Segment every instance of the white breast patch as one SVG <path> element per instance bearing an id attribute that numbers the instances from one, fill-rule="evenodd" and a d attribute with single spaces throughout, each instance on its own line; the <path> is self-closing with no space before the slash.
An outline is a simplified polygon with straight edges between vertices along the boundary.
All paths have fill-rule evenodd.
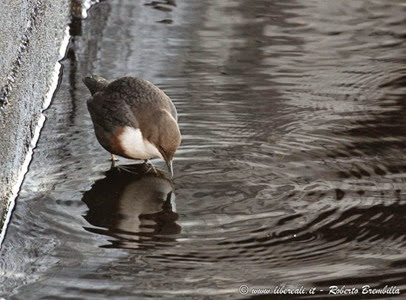
<path id="1" fill-rule="evenodd" d="M 162 158 L 162 156 L 156 147 L 151 143 L 144 139 L 140 130 L 130 127 L 126 126 L 123 131 L 119 137 L 120 144 L 126 155 L 132 158 L 137 159 L 148 159 L 157 157 Z"/>

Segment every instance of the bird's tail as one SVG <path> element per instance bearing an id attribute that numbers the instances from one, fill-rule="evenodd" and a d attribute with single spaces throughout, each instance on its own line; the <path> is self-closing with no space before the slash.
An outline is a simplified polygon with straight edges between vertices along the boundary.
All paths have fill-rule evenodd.
<path id="1" fill-rule="evenodd" d="M 109 83 L 106 79 L 100 76 L 96 75 L 92 75 L 84 78 L 83 79 L 84 84 L 85 84 L 90 91 L 92 95 L 93 95 L 98 92 L 103 90 Z"/>

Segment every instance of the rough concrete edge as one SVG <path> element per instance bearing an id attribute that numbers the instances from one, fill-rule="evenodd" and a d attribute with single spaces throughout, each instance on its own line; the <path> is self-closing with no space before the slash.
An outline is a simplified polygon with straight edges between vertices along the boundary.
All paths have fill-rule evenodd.
<path id="1" fill-rule="evenodd" d="M 0 203 L 0 250 L 6 234 L 8 225 L 10 221 L 15 203 L 25 176 L 28 171 L 29 166 L 32 159 L 33 152 L 39 139 L 42 128 L 46 119 L 43 113 L 50 105 L 60 82 L 61 70 L 62 66 L 60 62 L 66 55 L 69 44 L 71 38 L 70 33 L 70 28 L 67 22 L 65 29 L 64 35 L 60 43 L 59 56 L 54 66 L 52 75 L 48 84 L 48 89 L 43 100 L 40 114 L 36 119 L 37 123 L 29 144 L 24 161 L 17 172 L 18 178 L 12 185 L 11 193 L 7 198 L 7 203 Z M 71 0 L 71 4 L 70 11 L 66 13 L 71 17 L 78 19 L 84 19 L 88 16 L 87 11 L 94 5 L 100 2 L 100 0 Z M 12 63 L 11 75 L 16 75 L 16 68 L 20 67 L 22 56 L 26 50 L 26 46 L 29 40 L 32 29 L 27 29 L 24 33 L 19 47 L 17 53 L 17 57 Z M 14 79 L 9 76 L 5 84 L 0 92 L 0 111 L 7 103 L 7 97 L 14 84 Z M 34 23 L 35 19 L 38 14 L 38 6 L 35 6 L 33 11 L 30 15 L 27 27 Z M 37 0 L 35 4 L 42 5 L 41 0 Z"/>
<path id="2" fill-rule="evenodd" d="M 58 53 L 58 58 L 53 68 L 49 68 L 47 72 L 49 76 L 47 82 L 47 92 L 38 103 L 42 106 L 39 114 L 32 114 L 32 121 L 36 125 L 30 140 L 24 142 L 29 145 L 25 151 L 25 157 L 23 157 L 23 162 L 15 172 L 17 179 L 10 182 L 11 187 L 9 195 L 5 197 L 5 201 L 1 202 L 0 237 L 0 249 L 7 230 L 8 224 L 10 220 L 17 196 L 32 158 L 33 151 L 36 146 L 42 128 L 45 121 L 45 117 L 42 112 L 50 105 L 53 95 L 57 88 L 60 78 L 61 65 L 59 62 L 65 55 L 66 50 L 68 46 L 70 37 L 69 32 L 69 26 L 67 21 L 62 39 L 59 42 L 60 46 Z M 8 96 L 11 92 L 14 86 L 14 78 L 17 77 L 21 63 L 22 57 L 27 50 L 27 46 L 30 40 L 34 27 L 33 25 L 35 22 L 42 5 L 45 5 L 42 1 L 37 1 L 28 21 L 27 27 L 23 35 L 17 52 L 16 59 L 11 63 L 12 67 L 11 71 L 4 86 L 0 93 L 0 109 L 3 109 L 8 103 Z M 70 14 L 70 10 L 66 13 L 68 21 Z"/>
<path id="3" fill-rule="evenodd" d="M 52 100 L 54 94 L 57 89 L 60 80 L 61 70 L 61 65 L 58 60 L 55 65 L 49 86 L 49 90 L 46 94 L 36 128 L 35 129 L 33 137 L 31 141 L 25 158 L 23 164 L 18 172 L 18 177 L 17 181 L 13 186 L 10 199 L 8 201 L 7 206 L 3 209 L 3 213 L 0 222 L 1 227 L 0 236 L 0 249 L 4 239 L 7 229 L 12 213 L 18 193 L 23 182 L 25 176 L 28 171 L 29 165 L 32 159 L 33 151 L 35 148 L 39 139 L 41 130 L 43 126 L 45 121 L 45 117 L 43 113 L 49 106 Z M 69 26 L 67 26 L 65 31 L 65 35 L 62 41 L 62 44 L 59 53 L 65 52 L 66 48 L 67 49 L 70 37 L 69 32 Z"/>
<path id="4" fill-rule="evenodd" d="M 23 33 L 17 50 L 17 54 L 15 58 L 11 64 L 11 69 L 7 76 L 5 83 L 0 91 L 0 109 L 4 108 L 8 103 L 8 97 L 12 90 L 15 84 L 15 79 L 19 70 L 21 65 L 21 61 L 24 54 L 27 50 L 28 45 L 35 27 L 36 22 L 39 16 L 44 3 L 40 0 L 36 0 L 33 7 L 26 25 L 24 33 Z"/>

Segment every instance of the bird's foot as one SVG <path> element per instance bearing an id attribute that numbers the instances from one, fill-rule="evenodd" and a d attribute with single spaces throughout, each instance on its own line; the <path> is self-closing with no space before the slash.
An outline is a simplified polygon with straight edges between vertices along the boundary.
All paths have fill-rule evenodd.
<path id="1" fill-rule="evenodd" d="M 145 173 L 151 173 L 151 172 L 155 174 L 158 174 L 158 172 L 156 168 L 150 163 L 148 163 L 148 160 L 144 160 L 145 169 Z"/>
<path id="2" fill-rule="evenodd" d="M 140 172 L 136 170 L 132 167 L 131 166 L 127 166 L 119 165 L 121 166 L 117 166 L 117 168 L 116 168 L 118 172 L 124 172 L 132 174 L 136 174 L 136 175 L 140 174 Z"/>

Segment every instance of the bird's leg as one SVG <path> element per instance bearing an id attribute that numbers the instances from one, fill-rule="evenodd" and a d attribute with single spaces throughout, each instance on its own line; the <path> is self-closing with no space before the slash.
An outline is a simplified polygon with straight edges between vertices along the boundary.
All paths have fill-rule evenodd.
<path id="1" fill-rule="evenodd" d="M 151 168 L 151 164 L 148 163 L 148 159 L 144 159 L 144 163 L 143 163 L 145 171 L 148 172 L 149 172 Z"/>
<path id="2" fill-rule="evenodd" d="M 111 168 L 114 168 L 115 166 L 115 161 L 119 160 L 114 156 L 116 155 L 112 154 L 111 155 Z"/>

